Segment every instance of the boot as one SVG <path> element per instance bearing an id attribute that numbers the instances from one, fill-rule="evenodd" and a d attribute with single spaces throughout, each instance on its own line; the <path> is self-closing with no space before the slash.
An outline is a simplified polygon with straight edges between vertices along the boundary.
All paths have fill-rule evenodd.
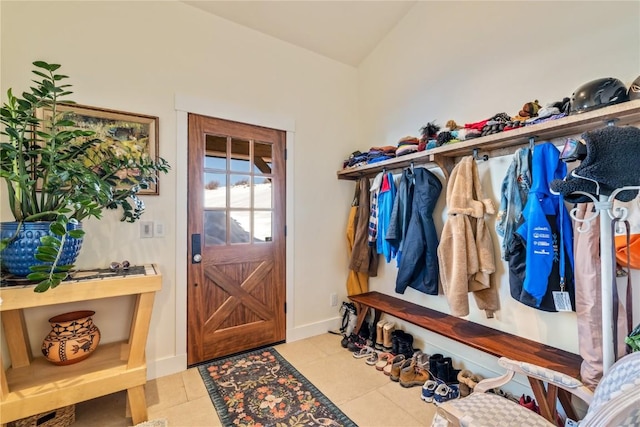
<path id="1" fill-rule="evenodd" d="M 345 337 L 349 337 L 354 330 L 357 323 L 357 317 L 355 305 L 352 303 L 343 302 L 339 312 L 342 314 L 342 322 L 341 326 L 340 331 Z"/>
<path id="2" fill-rule="evenodd" d="M 433 354 L 433 355 L 429 357 L 428 365 L 429 367 L 428 369 L 433 379 L 438 378 L 437 375 L 437 362 L 443 359 L 444 356 L 441 354 Z"/>
<path id="3" fill-rule="evenodd" d="M 413 342 L 413 337 L 411 334 L 405 333 L 403 337 L 399 338 L 399 353 L 405 355 L 405 357 L 410 358 L 414 355 L 415 351 L 412 346 Z"/>
<path id="4" fill-rule="evenodd" d="M 390 379 L 395 382 L 399 381 L 402 371 L 411 367 L 412 367 L 413 363 L 411 359 L 403 359 L 398 362 L 393 364 L 390 373 Z M 400 357 L 404 357 L 401 354 Z"/>
<path id="5" fill-rule="evenodd" d="M 369 317 L 367 321 L 369 332 L 366 341 L 366 345 L 373 348 L 376 342 L 377 330 L 375 323 L 374 325 L 376 315 L 375 314 L 375 309 L 371 308 L 370 310 Z"/>
<path id="6" fill-rule="evenodd" d="M 453 368 L 452 363 L 452 359 L 449 357 L 443 357 L 440 361 L 436 362 L 436 376 L 448 385 L 453 384 L 458 384 L 457 376 L 460 371 Z"/>
<path id="7" fill-rule="evenodd" d="M 399 381 L 401 386 L 406 387 L 420 386 L 424 385 L 426 381 L 430 379 L 429 373 L 425 369 L 421 367 L 416 363 L 414 363 L 407 368 L 403 369 L 400 374 Z"/>
<path id="8" fill-rule="evenodd" d="M 376 331 L 375 348 L 378 350 L 382 351 L 384 347 L 384 340 L 383 331 L 384 325 L 388 322 L 385 320 L 381 320 L 377 322 L 376 327 Z"/>
<path id="9" fill-rule="evenodd" d="M 406 333 L 404 331 L 396 329 L 391 334 L 391 339 L 392 343 L 391 348 L 391 353 L 396 354 L 401 354 L 400 351 L 400 344 L 402 340 Z"/>
<path id="10" fill-rule="evenodd" d="M 396 355 L 397 353 L 392 350 L 393 344 L 393 337 L 396 332 L 395 327 L 395 322 L 387 322 L 383 327 L 383 347 L 384 351 L 391 352 Z"/>

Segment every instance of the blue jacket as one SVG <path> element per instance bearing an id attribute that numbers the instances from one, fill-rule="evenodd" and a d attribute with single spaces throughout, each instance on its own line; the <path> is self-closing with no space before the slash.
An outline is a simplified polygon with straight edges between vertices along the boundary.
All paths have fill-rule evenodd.
<path id="1" fill-rule="evenodd" d="M 522 211 L 526 203 L 531 186 L 531 169 L 530 165 L 532 152 L 528 147 L 518 149 L 514 154 L 513 160 L 506 174 L 501 187 L 501 201 L 496 222 L 496 231 L 503 238 L 501 247 L 503 259 L 508 261 L 509 257 L 508 249 L 515 231 L 522 221 Z"/>
<path id="2" fill-rule="evenodd" d="M 570 262 L 565 267 L 565 279 L 567 270 L 573 270 L 573 235 L 571 219 L 561 196 L 550 192 L 550 182 L 555 179 L 563 179 L 567 171 L 566 164 L 559 159 L 560 152 L 552 143 L 546 142 L 535 147 L 532 162 L 532 185 L 523 213 L 524 223 L 516 230 L 526 246 L 526 267 L 523 288 L 535 301 L 535 305 L 539 306 L 548 289 L 549 280 L 559 281 L 559 277 L 550 277 L 552 270 L 558 271 L 561 245 L 564 249 L 565 259 Z M 552 227 L 549 222 L 549 218 L 556 224 Z M 571 283 L 566 283 L 567 287 L 573 287 Z"/>
<path id="3" fill-rule="evenodd" d="M 396 252 L 396 258 L 398 267 L 402 259 L 403 245 L 406 235 L 411 213 L 414 182 L 414 174 L 412 168 L 405 168 L 401 176 L 393 207 L 388 230 L 385 238 Z"/>
<path id="4" fill-rule="evenodd" d="M 425 168 L 414 168 L 415 182 L 409 223 L 405 239 L 402 243 L 403 253 L 399 266 L 396 282 L 396 292 L 403 294 L 408 286 L 429 295 L 438 295 L 439 271 L 437 252 L 439 241 L 432 215 L 442 189 L 442 184 L 436 176 Z"/>
<path id="5" fill-rule="evenodd" d="M 377 237 L 377 254 L 384 254 L 387 264 L 392 258 L 396 256 L 396 250 L 386 239 L 387 230 L 388 230 L 391 218 L 394 202 L 396 195 L 396 189 L 392 173 L 386 173 L 383 178 L 378 197 L 378 214 Z"/>

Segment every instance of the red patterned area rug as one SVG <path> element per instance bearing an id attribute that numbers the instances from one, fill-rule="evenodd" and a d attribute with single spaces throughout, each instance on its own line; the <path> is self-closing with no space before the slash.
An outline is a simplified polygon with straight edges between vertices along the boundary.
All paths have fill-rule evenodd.
<path id="1" fill-rule="evenodd" d="M 254 351 L 209 362 L 198 367 L 200 373 L 221 421 L 224 426 L 253 427 L 265 426 L 286 427 L 319 426 L 333 426 L 358 427 L 345 414 L 289 363 L 272 347 Z"/>

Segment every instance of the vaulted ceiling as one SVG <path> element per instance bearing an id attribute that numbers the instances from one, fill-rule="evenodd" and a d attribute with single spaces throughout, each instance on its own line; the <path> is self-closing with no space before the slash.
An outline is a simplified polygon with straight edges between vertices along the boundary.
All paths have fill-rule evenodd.
<path id="1" fill-rule="evenodd" d="M 358 66 L 362 61 L 401 19 L 405 16 L 416 1 L 385 1 L 351 0 L 317 1 L 313 0 L 283 1 L 193 1 L 183 0 L 185 3 L 228 20 L 352 66 Z"/>

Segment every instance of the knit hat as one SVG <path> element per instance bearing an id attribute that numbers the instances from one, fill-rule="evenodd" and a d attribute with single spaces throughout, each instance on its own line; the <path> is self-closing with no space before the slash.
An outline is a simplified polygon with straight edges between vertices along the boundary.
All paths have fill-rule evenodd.
<path id="1" fill-rule="evenodd" d="M 590 180 L 596 181 L 599 185 L 601 195 L 609 196 L 616 189 L 626 186 L 640 186 L 640 174 L 638 170 L 640 163 L 640 129 L 632 126 L 617 127 L 612 125 L 607 127 L 586 132 L 582 136 L 586 143 L 587 151 L 586 157 L 576 169 L 563 180 L 553 180 L 550 185 L 552 190 L 563 195 L 568 202 L 579 203 L 591 201 L 588 197 L 578 194 L 571 194 L 576 191 L 582 191 L 598 197 L 596 184 Z M 635 198 L 638 192 L 637 190 L 620 191 L 615 198 L 621 201 L 629 201 Z"/>

